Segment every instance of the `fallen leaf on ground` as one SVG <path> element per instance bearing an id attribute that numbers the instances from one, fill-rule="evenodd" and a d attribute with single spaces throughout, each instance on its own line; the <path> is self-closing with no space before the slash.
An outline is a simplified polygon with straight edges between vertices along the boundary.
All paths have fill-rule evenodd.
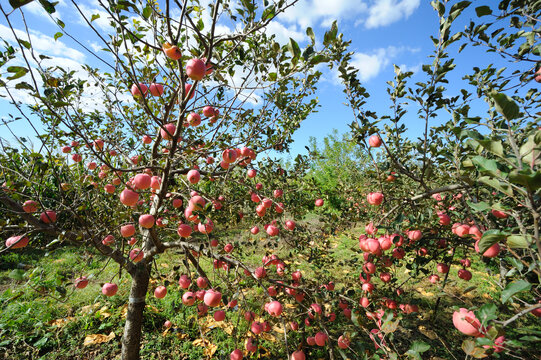
<path id="1" fill-rule="evenodd" d="M 91 313 L 101 305 L 98 301 L 97 303 L 96 303 L 92 305 L 83 306 L 81 309 L 81 313 L 85 314 L 90 313 Z"/>
<path id="2" fill-rule="evenodd" d="M 60 327 L 65 325 L 70 322 L 75 320 L 75 317 L 68 317 L 66 318 L 58 319 L 49 321 L 48 324 L 54 326 L 58 326 Z"/>
<path id="3" fill-rule="evenodd" d="M 437 339 L 437 337 L 436 333 L 432 330 L 427 329 L 425 326 L 421 325 L 419 327 L 418 325 L 418 330 L 424 335 L 432 340 Z"/>
<path id="4" fill-rule="evenodd" d="M 263 332 L 259 335 L 260 337 L 261 338 L 268 341 L 274 342 L 276 341 L 276 337 L 273 335 L 272 334 Z"/>
<path id="5" fill-rule="evenodd" d="M 84 340 L 83 346 L 87 346 L 108 342 L 115 338 L 115 334 L 116 333 L 112 332 L 108 335 L 99 334 L 95 334 L 87 335 Z"/>
<path id="6" fill-rule="evenodd" d="M 104 318 L 110 317 L 111 315 L 111 313 L 107 311 L 108 309 L 108 307 L 107 306 L 103 306 L 99 311 L 100 316 L 102 316 Z"/>
<path id="7" fill-rule="evenodd" d="M 207 357 L 212 357 L 216 351 L 217 349 L 217 345 L 213 344 L 209 341 L 205 339 L 196 339 L 191 343 L 195 346 L 205 347 L 204 354 Z"/>

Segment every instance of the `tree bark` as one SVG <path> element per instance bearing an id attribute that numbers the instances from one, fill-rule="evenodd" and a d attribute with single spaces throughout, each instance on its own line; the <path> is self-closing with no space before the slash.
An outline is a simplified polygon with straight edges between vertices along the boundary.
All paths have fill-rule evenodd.
<path id="1" fill-rule="evenodd" d="M 145 305 L 145 299 L 148 288 L 150 276 L 150 270 L 149 265 L 140 264 L 137 268 L 132 278 L 132 281 L 128 306 L 127 316 L 122 339 L 122 360 L 140 360 L 140 350 L 142 333 L 143 317 Z"/>

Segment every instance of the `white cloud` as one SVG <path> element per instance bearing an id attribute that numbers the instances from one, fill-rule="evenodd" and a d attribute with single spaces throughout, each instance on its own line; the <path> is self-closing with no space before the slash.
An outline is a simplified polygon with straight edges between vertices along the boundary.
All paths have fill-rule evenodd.
<path id="1" fill-rule="evenodd" d="M 50 23 L 56 25 L 56 19 L 62 19 L 59 9 L 61 7 L 65 7 L 67 3 L 63 0 L 60 0 L 54 9 L 56 9 L 55 13 L 51 14 L 47 13 L 43 7 L 38 1 L 34 1 L 28 4 L 27 4 L 20 8 L 23 12 L 27 13 L 28 12 L 40 19 L 44 19 Z"/>
<path id="2" fill-rule="evenodd" d="M 403 64 L 399 65 L 399 67 L 403 73 L 406 72 L 410 71 L 414 73 L 416 73 L 420 71 L 422 64 L 420 63 L 418 64 L 410 66 L 405 64 Z"/>
<path id="3" fill-rule="evenodd" d="M 367 6 L 364 1 L 356 0 L 335 0 L 331 3 L 327 0 L 300 0 L 297 4 L 286 10 L 284 14 L 278 16 L 291 23 L 298 23 L 303 28 L 317 24 L 326 26 L 335 19 L 337 20 L 350 18 L 354 18 L 367 11 Z"/>
<path id="4" fill-rule="evenodd" d="M 391 61 L 399 55 L 405 52 L 412 53 L 419 51 L 419 50 L 415 48 L 388 46 L 390 47 L 376 49 L 368 53 L 356 52 L 352 58 L 352 65 L 359 70 L 358 75 L 360 80 L 365 82 L 376 77 L 382 71 L 391 63 Z M 404 65 L 400 67 L 405 71 L 406 71 L 403 67 Z"/>
<path id="5" fill-rule="evenodd" d="M 43 68 L 58 66 L 69 71 L 75 71 L 74 77 L 79 79 L 86 80 L 89 86 L 86 86 L 83 94 L 78 104 L 72 104 L 90 111 L 95 110 L 104 110 L 104 100 L 102 90 L 92 85 L 94 81 L 83 67 L 86 57 L 83 53 L 67 46 L 60 40 L 55 41 L 54 39 L 40 32 L 36 31 L 30 30 L 30 40 L 32 44 L 32 50 L 36 55 L 48 55 L 52 59 L 44 59 L 40 63 Z M 42 90 L 43 82 L 37 71 L 37 64 L 30 55 L 30 50 L 24 49 L 25 54 L 30 63 L 31 72 L 17 80 L 16 83 L 24 81 L 34 86 L 31 75 L 33 74 L 39 89 Z M 14 101 L 31 105 L 36 103 L 36 99 L 23 90 L 16 89 L 8 81 L 9 91 Z M 15 38 L 10 28 L 4 25 L 0 24 L 0 38 L 2 38 L 18 48 Z M 8 65 L 28 66 L 20 56 L 17 59 L 10 61 Z M 15 28 L 16 37 L 28 40 L 26 32 Z M 0 88 L 0 93 L 6 101 L 10 101 L 11 97 L 7 93 L 6 88 Z M 117 94 L 124 101 L 133 101 L 132 97 L 128 94 Z"/>
<path id="6" fill-rule="evenodd" d="M 300 0 L 297 4 L 290 8 L 280 17 L 291 23 L 297 23 L 303 28 L 319 25 L 325 27 L 329 27 L 333 20 L 355 20 L 355 26 L 363 24 L 368 28 L 375 28 L 389 25 L 404 18 L 408 18 L 419 6 L 421 0 L 334 0 L 332 3 L 327 0 Z"/>
<path id="7" fill-rule="evenodd" d="M 290 38 L 291 38 L 298 42 L 305 40 L 307 37 L 304 32 L 297 30 L 297 25 L 286 26 L 276 21 L 271 21 L 265 29 L 265 32 L 269 34 L 273 34 L 276 36 L 275 39 L 278 43 L 283 44 L 288 43 Z"/>
<path id="8" fill-rule="evenodd" d="M 79 24 L 88 27 L 87 20 L 95 27 L 107 33 L 114 33 L 114 28 L 110 24 L 111 18 L 107 12 L 98 8 L 94 7 L 90 7 L 83 4 L 78 4 L 79 9 L 80 9 L 84 16 L 84 17 L 74 8 L 73 10 L 79 14 Z M 98 15 L 100 16 L 93 21 L 91 21 L 93 15 Z"/>
<path id="9" fill-rule="evenodd" d="M 79 62 L 84 61 L 85 55 L 79 51 L 65 45 L 61 40 L 57 40 L 38 31 L 30 30 L 30 39 L 28 39 L 26 32 L 15 28 L 15 33 L 18 38 L 28 40 L 32 43 L 32 48 L 40 54 L 51 56 L 61 56 L 69 58 Z M 0 23 L 0 38 L 4 39 L 12 44 L 16 44 L 15 36 L 13 34 L 10 28 Z"/>
<path id="10" fill-rule="evenodd" d="M 370 7 L 368 12 L 369 14 L 365 24 L 366 28 L 375 28 L 388 25 L 404 18 L 408 18 L 420 5 L 420 0 L 378 0 Z"/>

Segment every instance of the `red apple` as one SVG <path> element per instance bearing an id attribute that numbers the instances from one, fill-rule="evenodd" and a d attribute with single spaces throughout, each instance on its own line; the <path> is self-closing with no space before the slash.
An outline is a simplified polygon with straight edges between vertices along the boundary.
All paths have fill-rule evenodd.
<path id="1" fill-rule="evenodd" d="M 202 289 L 206 288 L 208 286 L 208 282 L 206 278 L 200 277 L 198 277 L 196 281 L 197 286 Z"/>
<path id="2" fill-rule="evenodd" d="M 214 320 L 219 322 L 224 320 L 226 315 L 225 311 L 221 310 L 219 310 L 215 312 L 213 316 L 214 318 Z"/>
<path id="3" fill-rule="evenodd" d="M 499 210 L 494 209 L 490 211 L 495 217 L 503 219 L 507 218 L 509 216 L 508 214 L 504 212 Z"/>
<path id="4" fill-rule="evenodd" d="M 460 308 L 460 310 L 453 313 L 453 323 L 456 328 L 461 332 L 466 335 L 477 337 L 482 335 L 480 331 L 481 325 L 480 321 L 476 317 L 474 313 L 464 308 Z"/>
<path id="5" fill-rule="evenodd" d="M 367 200 L 369 204 L 374 205 L 379 205 L 383 202 L 384 196 L 382 193 L 378 192 L 372 192 L 367 195 Z"/>
<path id="6" fill-rule="evenodd" d="M 278 235 L 279 234 L 279 230 L 276 226 L 272 225 L 269 225 L 266 231 L 269 236 L 273 237 Z"/>
<path id="7" fill-rule="evenodd" d="M 164 286 L 159 286 L 155 289 L 154 293 L 155 297 L 159 299 L 161 299 L 165 297 L 167 293 L 167 288 Z"/>
<path id="8" fill-rule="evenodd" d="M 471 272 L 465 269 L 460 269 L 458 272 L 458 277 L 466 281 L 467 281 L 471 280 L 472 276 Z"/>
<path id="9" fill-rule="evenodd" d="M 196 127 L 200 125 L 201 123 L 201 118 L 199 114 L 194 112 L 192 113 L 190 113 L 187 117 L 187 121 L 191 126 Z"/>
<path id="10" fill-rule="evenodd" d="M 166 56 L 173 60 L 177 60 L 181 59 L 182 55 L 180 50 L 178 46 L 174 46 L 170 44 L 166 41 L 162 46 L 162 48 Z"/>
<path id="11" fill-rule="evenodd" d="M 282 314 L 283 309 L 282 304 L 278 301 L 273 301 L 269 303 L 267 307 L 267 311 L 271 316 L 278 317 Z"/>
<path id="12" fill-rule="evenodd" d="M 109 193 L 110 194 L 114 193 L 115 189 L 116 189 L 114 185 L 110 184 L 106 184 L 104 187 L 105 192 Z"/>
<path id="13" fill-rule="evenodd" d="M 192 87 L 192 84 L 185 83 L 185 94 L 188 95 Z M 189 98 L 190 99 L 192 99 L 195 95 L 195 91 L 194 91 Z"/>
<path id="14" fill-rule="evenodd" d="M 293 231 L 295 229 L 296 223 L 292 220 L 287 220 L 285 224 L 285 227 L 289 230 Z"/>
<path id="15" fill-rule="evenodd" d="M 117 293 L 118 289 L 118 287 L 116 284 L 110 283 L 105 283 L 102 288 L 102 293 L 107 296 L 113 296 Z"/>
<path id="16" fill-rule="evenodd" d="M 241 350 L 239 349 L 235 349 L 230 355 L 230 360 L 242 360 L 243 358 L 243 354 Z"/>
<path id="17" fill-rule="evenodd" d="M 446 264 L 442 263 L 438 263 L 437 266 L 437 271 L 441 273 L 447 273 L 449 270 L 449 266 Z"/>
<path id="18" fill-rule="evenodd" d="M 146 95 L 148 89 L 146 85 L 142 83 L 137 84 L 133 84 L 131 88 L 131 92 L 134 97 L 138 97 Z"/>
<path id="19" fill-rule="evenodd" d="M 162 96 L 164 92 L 163 84 L 151 83 L 149 87 L 149 90 L 153 97 L 154 96 Z"/>
<path id="20" fill-rule="evenodd" d="M 206 64 L 200 59 L 196 58 L 192 58 L 187 62 L 186 67 L 186 73 L 189 78 L 195 81 L 199 81 L 202 80 L 206 73 Z"/>
<path id="21" fill-rule="evenodd" d="M 191 284 L 191 282 L 190 278 L 186 275 L 181 275 L 179 279 L 179 285 L 184 289 L 188 289 Z"/>
<path id="22" fill-rule="evenodd" d="M 120 197 L 120 202 L 126 206 L 131 206 L 129 207 L 136 205 L 139 199 L 139 194 L 127 188 L 126 188 L 121 192 Z"/>
<path id="23" fill-rule="evenodd" d="M 205 295 L 204 296 L 204 302 L 207 306 L 214 307 L 218 307 L 220 303 L 222 298 L 222 294 L 218 291 L 212 290 L 213 289 L 206 291 Z"/>
<path id="24" fill-rule="evenodd" d="M 143 144 L 147 144 L 147 145 L 151 143 L 152 142 L 152 138 L 150 136 L 146 135 L 144 135 L 142 139 Z"/>
<path id="25" fill-rule="evenodd" d="M 77 289 L 81 289 L 85 288 L 88 284 L 89 282 L 86 276 L 83 276 L 76 279 L 75 280 L 75 284 L 74 284 Z"/>
<path id="26" fill-rule="evenodd" d="M 143 174 L 136 174 L 132 182 L 134 186 L 138 189 L 144 190 L 149 188 L 151 184 L 151 176 L 145 173 L 141 173 Z"/>
<path id="27" fill-rule="evenodd" d="M 170 123 L 163 125 L 161 129 L 160 130 L 161 137 L 166 140 L 172 140 L 172 138 L 176 131 L 176 127 L 175 124 L 171 123 Z"/>
<path id="28" fill-rule="evenodd" d="M 29 238 L 28 237 L 24 237 L 21 235 L 17 236 L 13 236 L 6 239 L 6 240 L 5 244 L 7 248 L 15 249 L 22 248 L 27 246 L 29 242 Z"/>
<path id="29" fill-rule="evenodd" d="M 200 180 L 200 174 L 198 170 L 191 169 L 187 174 L 187 177 L 188 181 L 192 184 L 197 184 Z"/>
<path id="30" fill-rule="evenodd" d="M 315 341 L 318 346 L 325 346 L 327 342 L 328 338 L 327 334 L 323 332 L 317 332 L 315 336 Z"/>
<path id="31" fill-rule="evenodd" d="M 102 240 L 102 244 L 108 246 L 114 243 L 115 241 L 114 236 L 110 235 L 108 235 Z"/>
<path id="32" fill-rule="evenodd" d="M 139 216 L 139 220 L 138 220 L 141 227 L 149 229 L 153 227 L 155 223 L 155 217 L 149 214 L 144 214 Z"/>
<path id="33" fill-rule="evenodd" d="M 222 155 L 223 161 L 224 161 L 229 164 L 234 163 L 237 159 L 238 155 L 235 149 L 227 149 L 223 151 Z"/>
<path id="34" fill-rule="evenodd" d="M 135 233 L 135 226 L 132 224 L 126 224 L 121 227 L 121 233 L 122 237 L 130 237 L 134 235 Z"/>
<path id="35" fill-rule="evenodd" d="M 379 147 L 382 145 L 382 141 L 380 137 L 377 135 L 372 135 L 369 139 L 369 145 L 372 147 Z"/>
<path id="36" fill-rule="evenodd" d="M 57 218 L 56 212 L 51 210 L 46 210 L 46 211 L 41 213 L 40 218 L 40 219 L 42 222 L 47 224 L 56 222 Z"/>
<path id="37" fill-rule="evenodd" d="M 196 299 L 195 296 L 196 295 L 192 292 L 185 292 L 182 297 L 182 301 L 185 306 L 190 306 L 194 304 Z"/>
<path id="38" fill-rule="evenodd" d="M 136 248 L 135 248 L 131 250 L 129 254 L 130 259 L 135 263 L 139 262 L 140 261 L 144 258 L 144 254 L 143 250 Z"/>

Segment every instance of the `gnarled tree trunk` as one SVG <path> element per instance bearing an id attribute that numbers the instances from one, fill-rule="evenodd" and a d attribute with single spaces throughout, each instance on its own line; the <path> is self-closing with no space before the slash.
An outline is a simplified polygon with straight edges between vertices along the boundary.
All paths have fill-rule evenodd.
<path id="1" fill-rule="evenodd" d="M 145 305 L 145 299 L 148 288 L 150 275 L 150 265 L 146 265 L 140 264 L 132 277 L 132 281 L 127 314 L 122 341 L 122 360 L 140 360 L 140 346 L 142 333 L 143 317 Z"/>

